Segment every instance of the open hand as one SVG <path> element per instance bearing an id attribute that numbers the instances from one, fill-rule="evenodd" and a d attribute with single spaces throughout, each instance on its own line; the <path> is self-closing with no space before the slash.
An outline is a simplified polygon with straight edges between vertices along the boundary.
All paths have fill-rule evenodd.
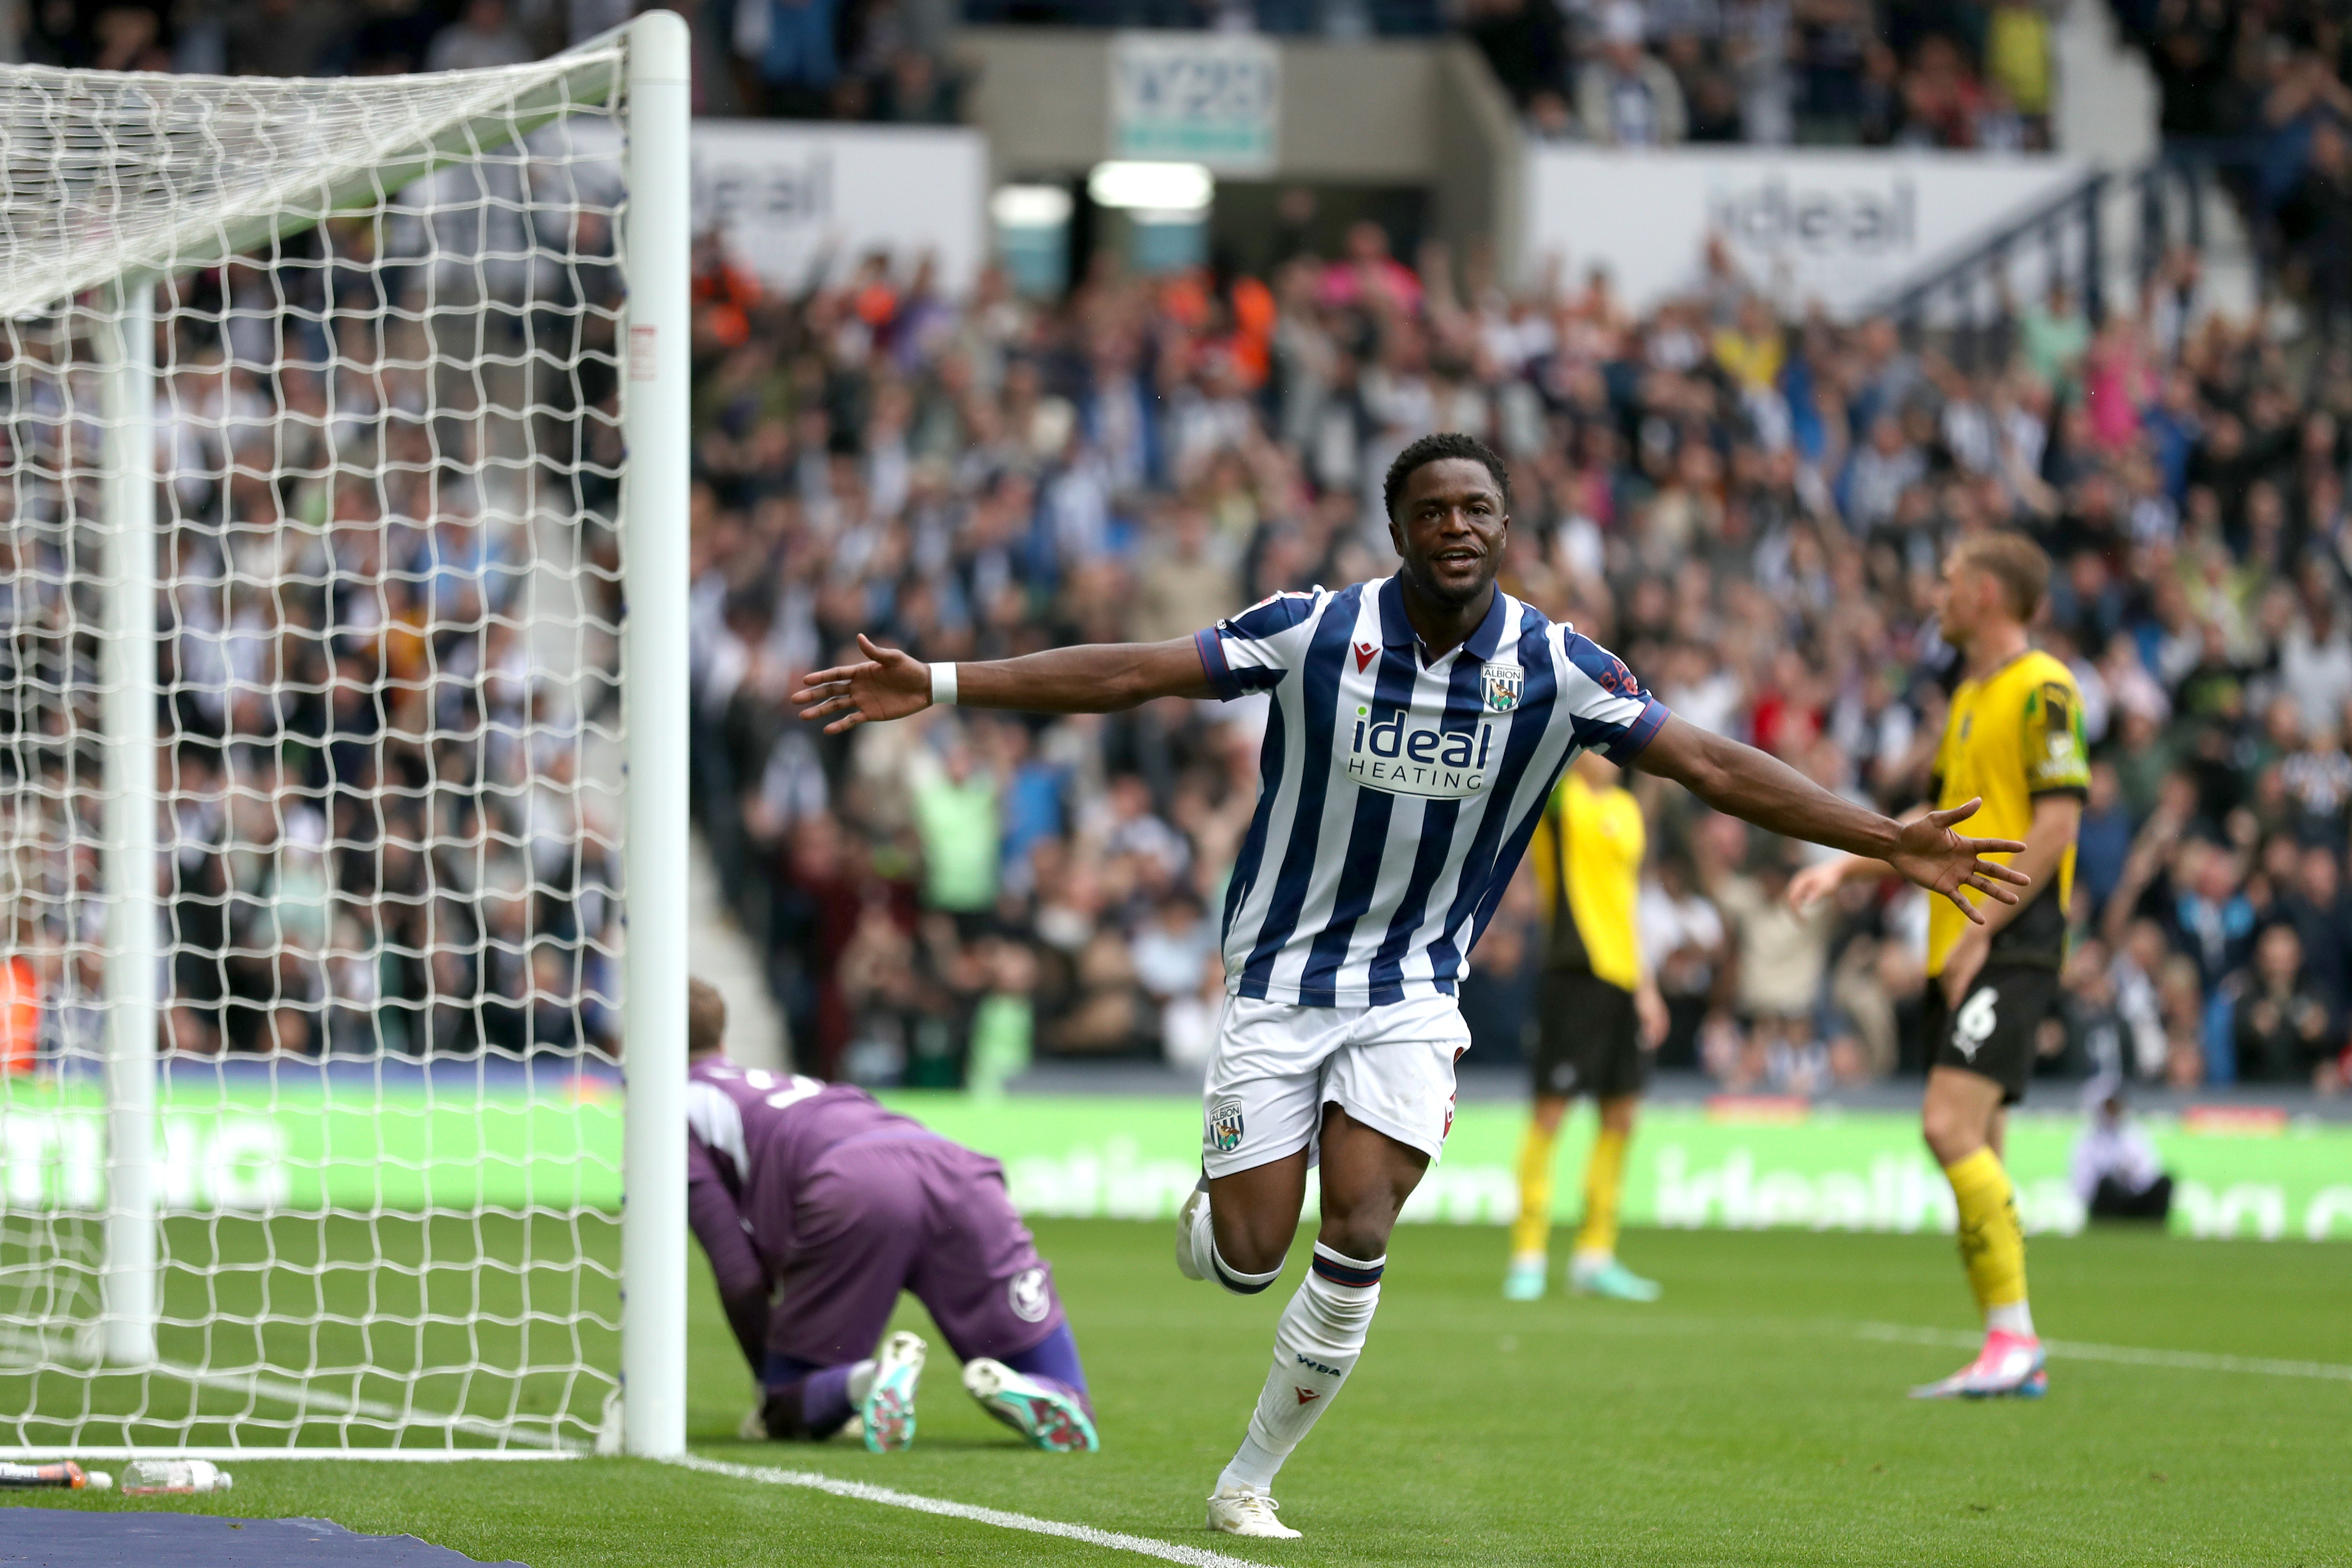
<path id="1" fill-rule="evenodd" d="M 1654 1051 L 1663 1044 L 1671 1029 L 1671 1014 L 1654 982 L 1644 981 L 1634 993 L 1633 1000 L 1643 1047 Z"/>
<path id="2" fill-rule="evenodd" d="M 843 733 L 862 723 L 905 717 L 931 706 L 931 679 L 929 666 L 903 651 L 881 647 L 861 633 L 856 641 L 867 662 L 814 672 L 790 695 L 793 702 L 803 705 L 800 717 L 808 722 L 838 715 L 824 727 L 826 734 Z"/>
<path id="3" fill-rule="evenodd" d="M 1785 895 L 1788 905 L 1795 914 L 1803 915 L 1818 901 L 1835 893 L 1844 880 L 1847 858 L 1841 857 L 1805 867 L 1790 880 Z"/>
<path id="4" fill-rule="evenodd" d="M 1983 925 L 1984 917 L 1959 891 L 1963 886 L 2005 904 L 2018 904 L 2020 895 L 2011 889 L 2030 884 L 2030 877 L 2010 866 L 1979 858 L 1984 854 L 2021 852 L 2027 846 L 2021 841 L 1964 838 L 1952 831 L 1953 825 L 1972 816 L 1981 804 L 1979 797 L 1948 810 L 1931 812 L 1902 826 L 1895 851 L 1887 857 L 1892 867 L 1909 881 L 1951 900 L 1973 924 Z"/>

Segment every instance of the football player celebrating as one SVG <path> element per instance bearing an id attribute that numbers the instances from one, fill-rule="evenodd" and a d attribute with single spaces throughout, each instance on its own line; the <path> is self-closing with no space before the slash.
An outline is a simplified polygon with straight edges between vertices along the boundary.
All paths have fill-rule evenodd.
<path id="1" fill-rule="evenodd" d="M 2065 664 L 2029 644 L 2027 628 L 2042 601 L 2051 566 L 2042 549 L 2021 534 L 2000 531 L 1963 539 L 1945 561 L 1939 612 L 1941 634 L 1963 654 L 1963 678 L 1952 696 L 1931 792 L 1937 805 L 1980 798 L 1989 828 L 2026 841 L 2011 865 L 2030 876 L 2032 892 L 1966 918 L 1942 904 L 1931 908 L 1927 969 L 1930 1069 L 1923 1106 L 1923 1134 L 1955 1193 L 1961 1259 L 1983 1316 L 1986 1336 L 1979 1357 L 1955 1375 L 1912 1390 L 1914 1397 L 2038 1396 L 2048 1388 L 2044 1360 L 2027 1301 L 2023 1239 L 2001 1154 L 2007 1107 L 2021 1101 L 2034 1061 L 2036 1028 L 2056 1005 L 2080 816 L 2088 784 L 2079 691 Z M 1885 863 L 1861 856 L 1825 862 L 1792 878 L 1787 897 L 1801 910 L 1849 877 L 1885 875 Z"/>
<path id="2" fill-rule="evenodd" d="M 1378 1302 L 1395 1218 L 1451 1130 L 1454 1062 L 1470 1042 L 1454 998 L 1469 951 L 1496 909 L 1562 768 L 1587 747 L 1682 782 L 1708 803 L 1773 831 L 1889 860 L 1904 875 L 1948 896 L 1967 886 L 2000 900 L 2021 876 L 1979 856 L 2021 846 L 1955 834 L 1970 804 L 1902 826 L 1827 792 L 1773 758 L 1674 719 L 1612 655 L 1496 586 L 1510 530 L 1507 466 L 1475 438 L 1448 433 L 1412 442 L 1389 468 L 1383 496 L 1401 570 L 1384 580 L 1276 595 L 1192 637 L 1156 643 L 1067 647 L 1003 661 L 929 665 L 860 637 L 865 662 L 814 674 L 793 699 L 831 732 L 913 714 L 935 703 L 1054 713 L 1119 711 L 1159 697 L 1271 696 L 1257 805 L 1230 878 L 1223 921 L 1227 996 L 1206 1080 L 1202 1182 L 1179 1217 L 1178 1268 L 1237 1293 L 1263 1292 L 1278 1279 L 1298 1223 L 1309 1165 L 1319 1161 L 1321 1217 L 1307 1274 L 1278 1321 L 1273 1362 L 1239 1448 L 1212 1490 L 1209 1527 L 1241 1536 L 1289 1537 L 1270 1493 L 1276 1470 L 1333 1401 L 1359 1360 Z"/>

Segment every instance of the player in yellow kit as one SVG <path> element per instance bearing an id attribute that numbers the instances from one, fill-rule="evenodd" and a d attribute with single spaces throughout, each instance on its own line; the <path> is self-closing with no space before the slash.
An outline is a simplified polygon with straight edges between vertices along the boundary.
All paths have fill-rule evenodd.
<path id="1" fill-rule="evenodd" d="M 1614 1256 L 1626 1150 L 1651 1050 L 1664 1037 L 1666 1012 L 1641 950 L 1636 909 L 1646 832 L 1639 804 L 1618 781 L 1619 768 L 1594 752 L 1585 752 L 1557 786 L 1531 844 L 1530 854 L 1549 920 L 1549 946 L 1538 991 L 1538 1048 L 1534 1066 L 1534 1105 L 1519 1163 L 1520 1208 L 1504 1292 L 1511 1300 L 1538 1300 L 1547 1284 L 1554 1142 L 1571 1098 L 1590 1094 L 1596 1102 L 1601 1123 L 1587 1163 L 1583 1219 L 1568 1274 L 1571 1290 L 1623 1300 L 1653 1301 L 1660 1287 L 1629 1271 Z"/>
<path id="2" fill-rule="evenodd" d="M 1923 1109 L 1924 1134 L 1954 1189 L 1961 1257 L 1985 1319 L 1986 1339 L 1978 1359 L 1951 1377 L 1912 1390 L 1915 1397 L 2041 1396 L 2048 1382 L 2027 1299 L 2022 1236 L 2001 1154 L 2007 1106 L 2021 1101 L 2033 1061 L 2036 1027 L 2057 1003 L 2080 815 L 2088 782 L 2079 691 L 2065 664 L 2031 645 L 2026 629 L 2043 601 L 2050 568 L 2044 552 L 2021 534 L 1976 535 L 1955 547 L 1945 565 L 1941 611 L 1942 635 L 1963 654 L 1963 679 L 1953 695 L 1931 794 L 1938 807 L 1979 795 L 1985 832 L 2027 842 L 2009 862 L 2032 878 L 2019 904 L 1981 903 L 1984 924 L 1972 925 L 1956 908 L 1930 910 L 1927 994 L 1931 1067 Z M 1792 881 L 1789 898 L 1801 909 L 1849 876 L 1885 874 L 1883 862 L 1848 857 L 1811 869 Z"/>

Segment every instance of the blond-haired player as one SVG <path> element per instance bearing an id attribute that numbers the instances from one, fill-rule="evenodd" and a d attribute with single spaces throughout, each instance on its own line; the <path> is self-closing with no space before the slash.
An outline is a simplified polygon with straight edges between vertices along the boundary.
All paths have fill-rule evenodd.
<path id="1" fill-rule="evenodd" d="M 1938 806 L 1979 796 L 1984 831 L 2027 843 L 2009 862 L 2032 879 L 2020 903 L 1983 904 L 1983 924 L 1971 924 L 1955 908 L 1930 909 L 1927 998 L 1931 1066 L 1923 1105 L 1923 1133 L 1954 1190 L 1961 1258 L 1984 1317 L 1986 1338 L 1978 1358 L 1953 1376 L 1912 1390 L 1916 1397 L 2038 1396 L 2048 1387 L 2043 1355 L 2028 1306 L 2022 1236 L 2001 1154 L 2007 1107 L 2021 1101 L 2033 1061 L 2036 1027 L 2056 1004 L 2080 815 L 2088 783 L 2078 687 L 2065 664 L 2031 645 L 2027 629 L 2043 600 L 2051 565 L 2040 548 L 2021 534 L 1998 532 L 1963 539 L 1946 559 L 1941 588 L 1940 631 L 1965 661 L 1937 758 L 1932 798 Z M 1849 856 L 1808 870 L 1791 882 L 1789 900 L 1801 909 L 1851 876 L 1885 874 L 1883 862 Z"/>

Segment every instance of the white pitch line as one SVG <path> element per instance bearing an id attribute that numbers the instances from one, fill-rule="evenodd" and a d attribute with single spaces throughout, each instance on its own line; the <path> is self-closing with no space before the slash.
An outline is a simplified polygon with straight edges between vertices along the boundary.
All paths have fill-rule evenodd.
<path id="1" fill-rule="evenodd" d="M 2045 1339 L 2041 1343 L 2050 1354 L 2063 1358 L 2106 1362 L 2115 1364 L 2352 1382 L 2352 1364 L 2249 1357 Z M 1982 1334 L 1868 1322 L 1855 1326 L 1858 1337 L 1874 1341 L 1972 1348 L 1981 1344 Z"/>
<path id="2" fill-rule="evenodd" d="M 1056 1537 L 1201 1568 L 1259 1568 L 1256 1564 L 1210 1550 L 906 1492 L 818 1473 L 746 1466 L 705 1458 L 690 1454 L 667 1462 L 697 1471 L 764 1484 L 803 1488 L 840 1497 Z"/>

